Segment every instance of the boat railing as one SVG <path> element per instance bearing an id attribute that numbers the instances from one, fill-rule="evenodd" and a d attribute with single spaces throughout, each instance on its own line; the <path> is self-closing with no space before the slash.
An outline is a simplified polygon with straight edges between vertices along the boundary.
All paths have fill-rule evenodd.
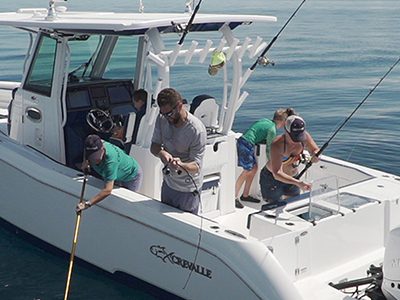
<path id="1" fill-rule="evenodd" d="M 7 109 L 12 97 L 12 90 L 20 86 L 20 83 L 18 82 L 4 81 L 0 81 L 0 109 L 6 110 Z"/>

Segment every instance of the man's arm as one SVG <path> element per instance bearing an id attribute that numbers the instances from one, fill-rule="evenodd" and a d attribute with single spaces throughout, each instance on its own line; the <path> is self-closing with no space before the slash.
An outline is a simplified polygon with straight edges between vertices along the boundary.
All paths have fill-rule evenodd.
<path id="1" fill-rule="evenodd" d="M 205 151 L 207 135 L 206 129 L 203 125 L 196 136 L 196 139 L 195 139 L 190 147 L 190 154 L 189 152 L 190 161 L 184 163 L 182 162 L 178 162 L 190 173 L 198 173 L 202 167 L 202 163 Z"/>
<path id="2" fill-rule="evenodd" d="M 190 173 L 198 173 L 200 170 L 200 166 L 195 161 L 187 162 L 183 162 L 179 159 L 181 158 L 175 157 L 177 158 L 173 158 L 172 162 L 170 163 L 174 169 L 178 170 L 182 170 L 183 169 Z"/>
<path id="3" fill-rule="evenodd" d="M 86 209 L 98 203 L 104 199 L 111 194 L 112 190 L 114 186 L 114 181 L 107 181 L 109 182 L 105 182 L 103 189 L 96 195 L 88 201 L 83 202 L 78 204 L 76 208 L 77 213 L 78 212 Z"/>
<path id="4" fill-rule="evenodd" d="M 159 153 L 162 149 L 161 145 L 156 143 L 152 143 L 150 149 L 151 153 L 155 156 L 156 156 L 157 158 Z"/>
<path id="5" fill-rule="evenodd" d="M 114 181 L 107 181 L 109 182 L 105 182 L 103 189 L 95 196 L 89 201 L 90 203 L 90 205 L 92 205 L 96 204 L 104 199 L 111 194 L 112 190 L 114 186 Z"/>
<path id="6" fill-rule="evenodd" d="M 160 158 L 164 165 L 168 163 L 173 161 L 173 158 L 171 154 L 164 149 L 163 149 L 161 145 L 153 142 L 151 145 L 150 150 L 153 155 Z"/>

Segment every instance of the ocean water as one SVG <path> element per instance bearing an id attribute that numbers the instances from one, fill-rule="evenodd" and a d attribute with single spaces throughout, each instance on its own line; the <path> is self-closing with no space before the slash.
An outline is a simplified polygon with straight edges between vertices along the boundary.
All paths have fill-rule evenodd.
<path id="1" fill-rule="evenodd" d="M 275 62 L 275 66 L 258 67 L 244 89 L 251 93 L 237 114 L 234 125 L 235 130 L 243 131 L 254 121 L 262 117 L 271 117 L 274 110 L 279 107 L 294 107 L 306 120 L 308 129 L 319 145 L 325 143 L 368 93 L 400 55 L 400 0 L 308 0 L 268 53 L 268 57 Z M 400 65 L 384 81 L 330 143 L 325 154 L 400 175 L 400 159 L 398 153 L 400 149 Z M 68 263 L 66 259 L 41 249 L 0 227 L 0 299 L 62 299 Z M 241 1 L 237 0 L 222 0 L 218 1 L 204 0 L 200 11 L 206 13 L 239 13 L 275 15 L 279 22 L 254 26 L 251 31 L 239 31 L 239 35 L 259 36 L 268 42 L 273 38 L 301 1 L 287 0 L 272 1 L 260 0 Z M 100 273 L 76 264 L 70 299 L 157 299 L 152 293 L 142 287 L 130 288 Z M 26 36 L 13 29 L 0 27 L 0 80 L 20 80 L 23 59 L 27 44 Z M 106 1 L 102 0 L 68 0 L 66 4 L 70 10 L 138 11 L 139 1 L 127 0 Z M 206 86 L 202 85 L 197 75 L 188 70 L 183 69 L 175 76 L 174 86 L 183 86 L 183 94 L 203 93 L 207 89 L 217 89 L 213 82 Z M 183 11 L 185 1 L 143 0 L 146 12 Z M 0 12 L 13 11 L 21 7 L 46 7 L 48 0 L 20 0 L 12 2 L 3 0 L 0 6 Z M 190 41 L 190 32 L 186 41 Z"/>

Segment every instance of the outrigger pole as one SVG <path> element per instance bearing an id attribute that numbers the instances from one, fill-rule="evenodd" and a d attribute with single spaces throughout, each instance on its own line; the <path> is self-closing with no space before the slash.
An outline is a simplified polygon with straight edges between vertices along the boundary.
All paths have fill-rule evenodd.
<path id="1" fill-rule="evenodd" d="M 200 0 L 196 6 L 191 16 L 187 25 L 184 30 L 182 35 L 178 43 L 180 45 L 182 45 L 187 34 L 190 30 L 191 26 L 198 11 L 200 7 L 202 0 Z"/>
<path id="2" fill-rule="evenodd" d="M 297 8 L 292 14 L 290 17 L 276 35 L 270 42 L 259 56 L 252 66 L 251 65 L 250 69 L 252 72 L 260 62 L 261 64 L 265 58 L 265 55 L 269 50 L 275 42 L 279 36 L 290 22 L 306 1 L 307 0 L 303 0 Z"/>
<path id="3" fill-rule="evenodd" d="M 383 81 L 394 68 L 400 61 L 400 56 L 396 61 L 376 84 L 368 93 L 352 112 L 326 142 L 323 145 L 320 149 L 320 150 L 314 155 L 318 157 L 327 147 L 331 141 L 344 126 L 350 119 L 355 113 L 364 103 L 375 90 Z M 311 167 L 313 163 L 312 164 L 311 159 L 306 165 L 304 169 L 294 178 L 298 179 L 301 178 L 304 173 Z"/>

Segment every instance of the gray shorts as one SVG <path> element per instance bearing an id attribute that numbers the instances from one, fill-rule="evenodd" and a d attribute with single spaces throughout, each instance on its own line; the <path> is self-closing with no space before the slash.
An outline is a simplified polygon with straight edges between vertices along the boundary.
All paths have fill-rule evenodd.
<path id="1" fill-rule="evenodd" d="M 187 212 L 190 212 L 194 214 L 198 214 L 200 199 L 200 194 L 196 192 L 185 192 L 177 191 L 169 187 L 164 181 L 162 185 L 161 194 L 161 202 L 172 206 Z"/>
<path id="2" fill-rule="evenodd" d="M 118 181 L 117 184 L 132 191 L 138 191 L 142 183 L 143 177 L 143 172 L 141 168 L 139 166 L 137 175 L 131 180 L 122 182 L 123 181 Z"/>

